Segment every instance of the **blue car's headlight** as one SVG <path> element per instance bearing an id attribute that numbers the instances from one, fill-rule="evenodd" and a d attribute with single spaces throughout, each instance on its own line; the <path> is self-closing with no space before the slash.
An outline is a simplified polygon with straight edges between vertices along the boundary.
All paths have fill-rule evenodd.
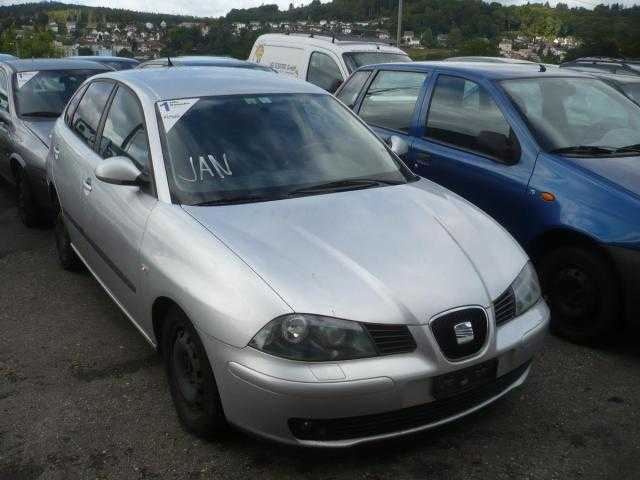
<path id="1" fill-rule="evenodd" d="M 528 262 L 521 271 L 512 284 L 511 287 L 514 293 L 516 309 L 515 315 L 518 316 L 525 312 L 538 302 L 541 296 L 541 291 L 537 274 L 531 262 Z"/>
<path id="2" fill-rule="evenodd" d="M 360 324 L 356 322 L 308 314 L 291 314 L 276 318 L 263 327 L 251 341 L 249 345 L 257 349 L 277 356 L 294 360 L 307 361 L 334 361 L 377 356 L 376 348 L 368 334 Z"/>

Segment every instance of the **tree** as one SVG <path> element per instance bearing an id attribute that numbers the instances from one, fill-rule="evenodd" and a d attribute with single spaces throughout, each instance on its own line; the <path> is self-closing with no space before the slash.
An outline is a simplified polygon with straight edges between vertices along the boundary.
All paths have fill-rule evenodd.
<path id="1" fill-rule="evenodd" d="M 495 43 L 482 39 L 471 39 L 463 42 L 455 53 L 460 56 L 498 56 L 499 52 Z"/>
<path id="2" fill-rule="evenodd" d="M 420 39 L 422 46 L 429 47 L 433 47 L 435 43 L 434 37 L 431 28 L 427 28 L 422 34 Z"/>
<path id="3" fill-rule="evenodd" d="M 456 27 L 454 27 L 449 31 L 448 38 L 448 45 L 452 47 L 457 48 L 463 41 L 463 35 L 460 29 Z"/>
<path id="4" fill-rule="evenodd" d="M 53 44 L 53 35 L 49 32 L 36 31 L 32 35 L 26 36 L 16 41 L 16 50 L 20 57 L 25 58 L 61 57 L 63 53 L 60 49 L 55 48 Z"/>

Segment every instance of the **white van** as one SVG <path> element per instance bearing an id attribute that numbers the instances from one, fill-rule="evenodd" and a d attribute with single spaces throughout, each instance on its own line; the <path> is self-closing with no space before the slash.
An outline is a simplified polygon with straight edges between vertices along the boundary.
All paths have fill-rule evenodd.
<path id="1" fill-rule="evenodd" d="M 337 89 L 352 72 L 362 66 L 377 63 L 402 62 L 411 61 L 410 57 L 402 50 L 382 41 L 341 38 L 325 34 L 312 34 L 293 33 L 289 34 L 265 34 L 257 38 L 250 54 L 249 61 L 266 65 L 278 71 L 279 73 L 306 80 L 332 93 Z"/>

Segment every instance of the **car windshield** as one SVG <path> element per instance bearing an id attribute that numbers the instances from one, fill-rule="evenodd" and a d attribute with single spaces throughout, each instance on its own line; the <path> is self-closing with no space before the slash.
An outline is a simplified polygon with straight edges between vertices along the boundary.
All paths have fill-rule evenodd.
<path id="1" fill-rule="evenodd" d="M 28 117 L 56 117 L 60 115 L 69 99 L 80 85 L 89 77 L 101 72 L 100 70 L 53 70 L 20 72 L 16 73 L 15 94 L 18 115 Z"/>
<path id="2" fill-rule="evenodd" d="M 321 94 L 265 94 L 223 96 L 186 99 L 158 102 L 158 110 L 165 130 L 168 175 L 174 200 L 182 204 L 214 204 L 258 201 L 339 190 L 402 183 L 413 177 L 406 169 L 366 127 L 332 96 Z"/>
<path id="3" fill-rule="evenodd" d="M 388 52 L 374 51 L 368 52 L 352 52 L 344 53 L 343 57 L 350 73 L 363 66 L 381 63 L 412 62 L 411 58 L 405 54 Z"/>
<path id="4" fill-rule="evenodd" d="M 551 152 L 574 154 L 582 156 L 602 156 L 621 148 L 640 144 L 640 107 L 614 88 L 600 80 L 587 78 L 536 77 L 536 78 L 505 80 L 501 82 L 504 89 L 521 111 L 544 149 Z"/>
<path id="5" fill-rule="evenodd" d="M 640 103 L 640 82 L 635 83 L 623 84 L 622 83 L 621 88 L 625 93 L 628 96 L 637 103 Z"/>

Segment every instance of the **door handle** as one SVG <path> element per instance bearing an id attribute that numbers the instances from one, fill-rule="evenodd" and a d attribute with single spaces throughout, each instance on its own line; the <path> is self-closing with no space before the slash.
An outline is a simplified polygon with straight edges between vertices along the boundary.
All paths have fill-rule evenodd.
<path id="1" fill-rule="evenodd" d="M 432 161 L 432 157 L 429 153 L 425 152 L 416 152 L 415 157 L 415 161 L 416 165 L 429 166 L 431 165 Z"/>
<path id="2" fill-rule="evenodd" d="M 92 190 L 92 181 L 91 177 L 88 177 L 83 183 L 83 188 L 87 194 L 91 192 Z"/>

